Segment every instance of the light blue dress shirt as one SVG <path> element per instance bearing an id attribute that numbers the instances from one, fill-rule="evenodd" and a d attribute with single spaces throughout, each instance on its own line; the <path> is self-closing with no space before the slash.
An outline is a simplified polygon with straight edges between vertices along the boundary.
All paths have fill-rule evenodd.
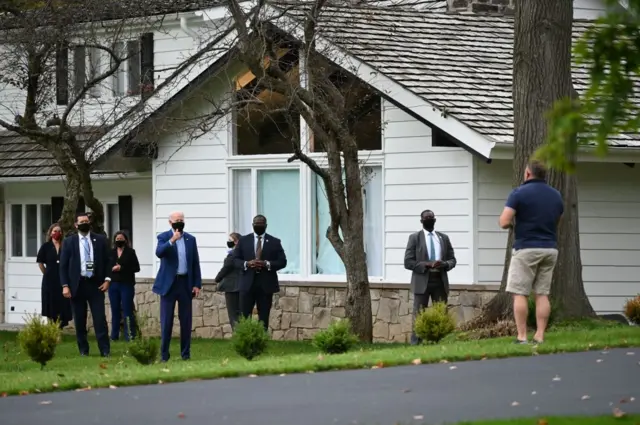
<path id="1" fill-rule="evenodd" d="M 184 240 L 184 236 L 175 242 L 178 255 L 178 265 L 177 274 L 182 275 L 186 275 L 188 271 L 187 267 L 186 248 Z"/>

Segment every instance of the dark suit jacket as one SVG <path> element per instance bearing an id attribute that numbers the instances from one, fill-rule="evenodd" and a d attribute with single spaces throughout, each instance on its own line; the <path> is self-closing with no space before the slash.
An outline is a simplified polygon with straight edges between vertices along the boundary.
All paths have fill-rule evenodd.
<path id="1" fill-rule="evenodd" d="M 223 266 L 219 272 L 214 279 L 217 284 L 217 290 L 223 292 L 238 292 L 238 283 L 240 270 L 236 269 L 234 262 L 233 253 L 231 253 L 224 259 Z"/>
<path id="2" fill-rule="evenodd" d="M 279 283 L 277 271 L 285 268 L 287 264 L 286 256 L 279 239 L 265 233 L 264 235 L 262 249 L 262 260 L 270 262 L 270 269 L 264 268 L 258 274 L 254 269 L 248 268 L 245 270 L 244 262 L 255 259 L 255 235 L 252 233 L 241 237 L 233 253 L 235 267 L 240 271 L 239 288 L 239 292 L 249 292 L 255 279 L 259 279 L 261 287 L 264 292 L 273 294 L 279 292 Z"/>
<path id="3" fill-rule="evenodd" d="M 428 262 L 428 253 L 424 231 L 421 230 L 409 236 L 408 243 L 405 251 L 404 262 L 405 269 L 412 271 L 411 284 L 411 288 L 415 294 L 424 294 L 427 288 L 429 270 L 421 263 Z M 439 239 L 441 250 L 441 257 L 446 267 L 441 269 L 442 279 L 446 292 L 449 293 L 449 282 L 447 272 L 455 267 L 457 262 L 455 256 L 449 237 L 445 234 L 440 232 L 435 232 Z"/>
<path id="4" fill-rule="evenodd" d="M 158 243 L 156 250 L 156 255 L 161 261 L 159 269 L 152 289 L 154 293 L 163 296 L 167 294 L 176 277 L 178 268 L 178 253 L 176 245 L 169 243 L 174 231 L 169 230 L 157 236 Z M 190 292 L 194 287 L 201 288 L 202 286 L 201 271 L 196 239 L 193 235 L 185 232 L 182 237 L 185 244 L 187 267 L 187 278 Z"/>
<path id="5" fill-rule="evenodd" d="M 64 239 L 61 250 L 60 259 L 60 279 L 61 285 L 68 285 L 70 289 L 72 297 L 76 294 L 80 280 L 81 274 L 81 261 L 79 240 L 79 236 L 75 234 Z M 89 237 L 93 247 L 93 259 L 94 265 L 93 278 L 97 282 L 102 283 L 109 274 L 109 251 L 107 239 L 102 235 L 93 233 L 89 233 Z"/>
<path id="6" fill-rule="evenodd" d="M 138 258 L 134 249 L 127 246 L 123 250 L 122 255 L 118 258 L 117 248 L 111 249 L 108 273 L 113 282 L 123 283 L 132 285 L 135 284 L 135 273 L 140 272 L 140 267 Z M 120 271 L 114 273 L 112 269 L 116 264 L 120 264 Z"/>

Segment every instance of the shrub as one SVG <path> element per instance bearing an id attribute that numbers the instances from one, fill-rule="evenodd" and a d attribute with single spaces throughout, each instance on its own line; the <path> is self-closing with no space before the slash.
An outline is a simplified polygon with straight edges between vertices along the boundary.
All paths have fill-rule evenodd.
<path id="1" fill-rule="evenodd" d="M 236 353 L 248 360 L 251 360 L 264 352 L 267 346 L 269 336 L 261 322 L 250 317 L 248 318 L 241 318 L 238 322 L 233 332 L 232 343 L 234 349 Z"/>
<path id="2" fill-rule="evenodd" d="M 54 357 L 56 348 L 61 339 L 61 330 L 57 321 L 49 321 L 39 316 L 32 315 L 28 317 L 24 328 L 18 333 L 18 340 L 22 348 L 34 362 L 40 364 L 42 369 Z"/>
<path id="3" fill-rule="evenodd" d="M 531 329 L 536 329 L 537 325 L 536 320 L 536 309 L 535 296 L 533 295 L 528 298 L 528 306 L 527 327 Z M 557 304 L 551 299 L 551 305 L 550 315 L 548 321 L 548 326 L 551 326 L 554 322 L 557 310 Z"/>
<path id="4" fill-rule="evenodd" d="M 348 319 L 332 322 L 328 328 L 317 333 L 313 339 L 313 345 L 324 353 L 333 354 L 345 353 L 355 345 L 358 341 L 357 337 L 351 332 L 351 325 Z"/>
<path id="5" fill-rule="evenodd" d="M 417 316 L 415 322 L 414 329 L 417 336 L 424 341 L 437 343 L 455 330 L 455 321 L 453 317 L 448 311 L 446 303 L 435 303 L 431 308 L 423 309 Z"/>
<path id="6" fill-rule="evenodd" d="M 631 322 L 637 325 L 640 325 L 640 294 L 634 298 L 628 300 L 625 305 L 624 311 L 625 315 L 629 320 Z"/>
<path id="7" fill-rule="evenodd" d="M 141 319 L 139 315 L 135 312 L 135 321 L 134 325 L 135 331 L 135 337 L 130 342 L 128 346 L 129 353 L 140 365 L 149 365 L 155 363 L 159 354 L 158 340 L 148 338 L 142 334 L 141 330 L 146 322 L 146 318 Z"/>

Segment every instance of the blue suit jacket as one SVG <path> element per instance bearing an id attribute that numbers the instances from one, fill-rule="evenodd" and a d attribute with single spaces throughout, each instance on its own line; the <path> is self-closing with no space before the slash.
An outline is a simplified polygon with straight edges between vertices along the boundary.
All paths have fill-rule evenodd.
<path id="1" fill-rule="evenodd" d="M 157 238 L 158 242 L 156 250 L 156 255 L 161 261 L 159 269 L 152 289 L 154 293 L 163 296 L 167 294 L 176 277 L 178 268 L 178 254 L 176 245 L 169 243 L 174 231 L 169 230 L 158 235 Z M 187 278 L 190 292 L 193 287 L 202 288 L 201 270 L 198 251 L 195 237 L 188 233 L 184 232 L 182 238 L 185 244 L 187 267 Z"/>
<path id="2" fill-rule="evenodd" d="M 70 289 L 72 297 L 75 296 L 79 283 L 81 275 L 81 262 L 79 242 L 79 236 L 75 234 L 64 239 L 61 250 L 60 257 L 60 279 L 61 285 L 68 285 Z M 93 247 L 93 253 L 94 267 L 93 276 L 97 282 L 102 283 L 109 274 L 109 251 L 107 239 L 102 235 L 90 232 L 89 236 Z"/>

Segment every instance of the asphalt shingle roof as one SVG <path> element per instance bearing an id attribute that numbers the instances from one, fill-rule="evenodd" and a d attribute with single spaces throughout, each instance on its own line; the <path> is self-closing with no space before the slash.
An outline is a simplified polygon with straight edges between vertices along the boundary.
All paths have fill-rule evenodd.
<path id="1" fill-rule="evenodd" d="M 358 58 L 439 108 L 447 108 L 447 113 L 482 134 L 500 143 L 513 143 L 512 67 L 513 19 L 509 17 L 471 14 L 459 14 L 391 8 L 369 8 L 327 7 L 324 11 L 321 30 L 323 34 Z M 640 147 L 640 134 L 624 134 L 610 137 L 610 145 Z M 587 69 L 573 66 L 574 87 L 581 93 L 588 81 Z M 574 21 L 574 39 L 578 38 L 592 22 L 586 21 Z M 301 18 L 302 10 L 289 12 Z"/>

